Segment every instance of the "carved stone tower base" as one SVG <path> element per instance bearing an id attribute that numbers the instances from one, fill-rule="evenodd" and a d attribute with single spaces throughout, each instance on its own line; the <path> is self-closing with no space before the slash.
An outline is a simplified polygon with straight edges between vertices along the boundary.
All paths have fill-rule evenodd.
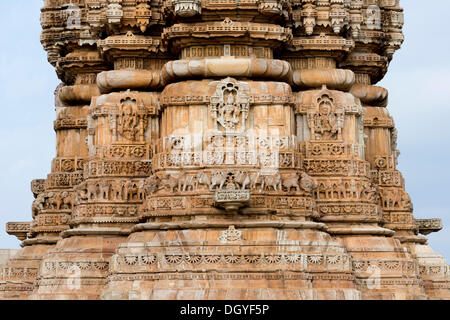
<path id="1" fill-rule="evenodd" d="M 450 299 L 450 270 L 443 257 L 433 252 L 423 235 L 442 229 L 440 219 L 420 220 L 414 218 L 412 202 L 398 168 L 397 131 L 388 110 L 388 90 L 374 85 L 383 78 L 394 55 L 403 42 L 403 13 L 398 0 L 218 0 L 97 0 L 75 1 L 78 7 L 61 0 L 45 0 L 42 12 L 42 43 L 62 83 L 55 92 L 57 152 L 47 179 L 33 181 L 33 223 L 9 223 L 8 232 L 23 240 L 24 249 L 1 270 L 0 298 L 5 299 L 333 299 L 348 300 L 371 299 Z"/>

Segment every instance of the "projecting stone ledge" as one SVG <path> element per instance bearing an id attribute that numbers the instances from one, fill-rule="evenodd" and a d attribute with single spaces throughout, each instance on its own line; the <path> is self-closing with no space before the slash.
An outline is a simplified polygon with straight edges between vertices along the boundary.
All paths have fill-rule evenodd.
<path id="1" fill-rule="evenodd" d="M 6 230 L 9 235 L 12 235 L 16 237 L 20 240 L 22 241 L 26 239 L 27 238 L 27 234 L 30 232 L 31 228 L 31 222 L 8 222 L 6 226 Z"/>
<path id="2" fill-rule="evenodd" d="M 248 205 L 250 198 L 250 190 L 218 190 L 215 194 L 214 201 L 215 205 L 223 208 L 228 212 L 232 212 L 236 213 L 241 208 Z"/>
<path id="3" fill-rule="evenodd" d="M 433 219 L 415 219 L 415 223 L 416 225 L 419 229 L 419 233 L 424 234 L 422 235 L 427 235 L 431 233 L 440 231 L 443 227 L 442 220 L 437 218 Z"/>

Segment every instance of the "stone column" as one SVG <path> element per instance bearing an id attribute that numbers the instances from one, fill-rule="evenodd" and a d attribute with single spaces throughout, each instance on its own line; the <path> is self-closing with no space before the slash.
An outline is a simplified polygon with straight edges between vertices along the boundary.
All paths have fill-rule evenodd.
<path id="1" fill-rule="evenodd" d="M 441 255 L 435 254 L 427 244 L 427 239 L 418 233 L 426 234 L 439 231 L 441 226 L 439 219 L 417 220 L 413 214 L 413 207 L 411 199 L 405 188 L 405 182 L 401 172 L 397 170 L 398 157 L 400 153 L 397 148 L 397 132 L 394 122 L 387 109 L 388 101 L 388 91 L 384 88 L 372 85 L 382 79 L 387 70 L 388 64 L 396 50 L 400 48 L 403 38 L 401 30 L 403 23 L 403 11 L 399 6 L 399 1 L 381 2 L 369 4 L 363 6 L 369 21 L 362 30 L 362 36 L 357 41 L 355 50 L 341 65 L 352 69 L 356 74 L 356 82 L 350 92 L 360 99 L 366 111 L 364 121 L 366 138 L 365 155 L 366 160 L 370 163 L 372 180 L 378 187 L 380 194 L 381 207 L 383 211 L 383 226 L 395 231 L 394 237 L 400 240 L 404 248 L 411 252 L 418 266 L 418 273 L 423 284 L 426 294 L 432 298 L 449 298 L 448 286 L 449 276 L 448 266 Z M 383 41 L 382 34 L 388 35 Z"/>
<path id="2" fill-rule="evenodd" d="M 75 191 L 70 230 L 66 230 L 55 248 L 45 257 L 41 268 L 39 286 L 32 298 L 39 299 L 97 299 L 108 271 L 108 261 L 118 243 L 124 240 L 131 226 L 138 222 L 137 208 L 142 199 L 142 184 L 138 179 L 148 176 L 151 165 L 150 152 L 146 143 L 150 136 L 147 129 L 151 127 L 150 113 L 158 111 L 154 102 L 136 92 L 124 91 L 130 87 L 126 82 L 120 83 L 120 74 L 126 74 L 128 69 L 143 69 L 142 62 L 132 56 L 122 61 L 115 61 L 115 57 L 109 54 L 110 49 L 127 49 L 130 44 L 133 52 L 133 40 L 122 34 L 121 24 L 138 27 L 143 33 L 151 22 L 152 12 L 147 4 L 129 3 L 123 6 L 117 1 L 92 1 L 77 7 L 68 8 L 61 2 L 46 3 L 43 11 L 52 13 L 47 15 L 49 19 L 68 15 L 70 21 L 62 25 L 59 35 L 66 33 L 73 35 L 64 43 L 54 41 L 55 37 L 44 30 L 43 37 L 44 45 L 51 53 L 50 58 L 57 61 L 57 74 L 72 86 L 63 88 L 63 100 L 69 103 L 86 102 L 91 106 L 76 109 L 72 107 L 63 110 L 65 115 L 75 113 L 81 117 L 86 130 L 81 136 L 64 135 L 68 141 L 60 146 L 63 153 L 71 153 L 71 146 L 79 141 L 85 143 L 84 154 L 83 181 L 78 181 Z M 112 91 L 97 83 L 97 73 L 106 69 L 107 64 L 118 71 L 120 84 L 113 84 L 113 90 L 124 89 L 122 93 L 98 95 Z M 158 46 L 139 38 L 139 49 L 144 51 Z M 101 46 L 99 42 L 104 33 L 112 34 Z M 156 9 L 153 22 L 158 21 L 158 13 Z M 124 15 L 122 10 L 129 12 L 130 8 L 134 13 Z M 58 158 L 56 164 L 63 163 Z"/>
<path id="3" fill-rule="evenodd" d="M 377 141 L 365 126 L 365 119 L 372 119 L 375 110 L 366 107 L 372 103 L 376 106 L 386 102 L 383 89 L 361 85 L 363 81 L 370 79 L 368 69 L 375 68 L 377 73 L 371 76 L 381 79 L 388 65 L 380 63 L 384 69 L 378 67 L 377 61 L 387 61 L 399 46 L 392 41 L 400 30 L 388 20 L 372 21 L 371 10 L 381 10 L 377 2 L 353 1 L 349 4 L 341 1 L 324 1 L 315 5 L 308 3 L 298 7 L 299 16 L 304 17 L 303 24 L 307 36 L 300 30 L 294 36 L 293 44 L 287 56 L 295 67 L 293 83 L 301 90 L 297 95 L 297 115 L 298 137 L 302 143 L 306 171 L 318 180 L 318 188 L 315 194 L 321 221 L 327 224 L 329 233 L 344 245 L 352 257 L 352 268 L 359 288 L 364 299 L 411 299 L 426 298 L 417 269 L 417 265 L 411 254 L 405 251 L 399 240 L 392 237 L 395 233 L 383 220 L 383 208 L 380 204 L 380 186 L 372 181 L 370 164 L 365 159 L 371 159 L 378 140 L 384 146 L 389 142 L 390 136 L 380 136 Z M 397 5 L 389 4 L 382 15 L 390 17 L 402 11 Z M 358 65 L 370 60 L 367 68 L 352 68 L 357 74 L 347 68 L 354 62 Z M 366 54 L 371 50 L 382 51 L 384 56 Z M 328 10 L 330 20 L 326 20 Z"/>
<path id="4" fill-rule="evenodd" d="M 296 137 L 295 112 L 290 85 L 291 69 L 288 63 L 274 58 L 274 52 L 291 39 L 290 30 L 276 23 L 288 18 L 282 3 L 202 3 L 200 21 L 194 22 L 188 18 L 200 12 L 197 4 L 184 11 L 175 5 L 165 19 L 178 21 L 163 31 L 163 38 L 180 60 L 168 62 L 161 71 L 167 83 L 161 95 L 161 137 L 155 146 L 152 175 L 147 181 L 147 196 L 141 211 L 143 223 L 135 226 L 126 243 L 121 244 L 111 262 L 109 282 L 102 295 L 103 299 L 357 299 L 361 296 L 355 288 L 349 257 L 345 250 L 326 233 L 324 224 L 315 222 L 317 215 L 313 194 L 315 183 L 302 169 L 302 162 Z M 225 7 L 246 15 L 229 13 L 218 19 L 216 13 Z M 250 17 L 257 17 L 261 21 L 255 24 Z M 338 288 L 331 283 L 339 283 Z"/>

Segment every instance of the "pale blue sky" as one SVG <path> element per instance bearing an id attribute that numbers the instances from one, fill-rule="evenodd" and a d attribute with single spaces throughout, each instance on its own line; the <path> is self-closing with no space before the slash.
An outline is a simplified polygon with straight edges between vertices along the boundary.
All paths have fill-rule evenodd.
<path id="1" fill-rule="evenodd" d="M 430 243 L 436 252 L 443 253 L 450 262 L 450 195 L 449 191 L 450 171 L 448 166 L 450 154 L 450 89 L 450 44 L 447 24 L 450 0 L 433 0 L 433 6 L 424 6 L 422 0 L 402 0 L 401 4 L 405 9 L 405 42 L 402 49 L 395 55 L 388 74 L 380 84 L 390 90 L 389 108 L 399 130 L 399 148 L 402 153 L 399 160 L 399 168 L 405 176 L 408 191 L 413 199 L 416 218 L 443 218 L 444 230 L 429 236 Z M 2 43 L 0 51 L 0 105 L 3 121 L 0 127 L 0 239 L 0 248 L 19 248 L 19 241 L 5 233 L 5 224 L 9 221 L 30 221 L 32 197 L 29 185 L 32 179 L 45 178 L 50 169 L 50 163 L 55 154 L 55 135 L 53 129 L 54 112 L 53 91 L 59 82 L 52 67 L 46 62 L 46 55 L 39 42 L 40 30 L 39 17 L 42 0 L 0 0 L 0 28 Z"/>

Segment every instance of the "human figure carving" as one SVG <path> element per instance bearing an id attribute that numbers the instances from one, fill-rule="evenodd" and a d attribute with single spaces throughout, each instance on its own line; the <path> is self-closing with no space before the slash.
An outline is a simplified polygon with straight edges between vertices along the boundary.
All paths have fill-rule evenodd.
<path id="1" fill-rule="evenodd" d="M 136 141 L 136 136 L 139 130 L 138 128 L 139 122 L 138 117 L 134 109 L 136 105 L 136 101 L 129 98 L 122 102 L 122 112 L 119 118 L 118 125 L 118 129 L 119 133 L 127 139 L 132 141 Z"/>

